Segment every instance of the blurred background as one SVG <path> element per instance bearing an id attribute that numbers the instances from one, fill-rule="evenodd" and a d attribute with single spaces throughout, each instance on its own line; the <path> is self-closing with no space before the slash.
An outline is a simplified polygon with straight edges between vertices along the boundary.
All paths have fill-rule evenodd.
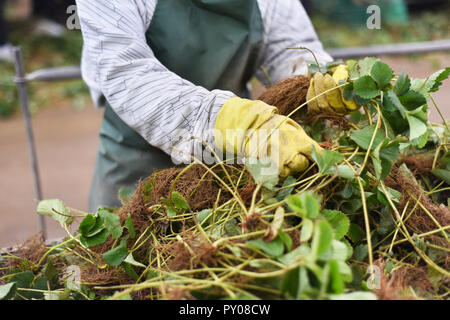
<path id="1" fill-rule="evenodd" d="M 35 213 L 36 205 L 32 170 L 30 165 L 25 128 L 20 109 L 17 87 L 14 81 L 15 72 L 10 51 L 11 46 L 21 46 L 23 53 L 26 71 L 30 72 L 45 68 L 79 65 L 81 56 L 82 38 L 80 30 L 69 30 L 67 23 L 74 23 L 73 8 L 75 1 L 63 0 L 0 0 L 0 247 L 17 244 L 39 231 L 38 220 Z M 68 206 L 81 210 L 87 210 L 87 199 L 98 146 L 98 137 L 103 111 L 93 107 L 88 89 L 82 80 L 55 82 L 33 82 L 28 85 L 29 100 L 37 151 L 43 194 L 46 199 L 57 198 L 63 200 Z M 392 44 L 449 39 L 450 2 L 440 0 L 387 0 L 381 1 L 347 0 L 314 1 L 304 0 L 303 4 L 308 12 L 326 49 Z M 436 71 L 450 65 L 450 52 L 443 52 L 422 54 L 412 53 L 400 56 L 384 56 L 381 58 L 398 72 L 404 71 L 412 77 L 424 78 Z M 381 29 L 369 30 L 366 25 L 368 4 L 380 4 L 382 21 Z M 436 95 L 436 102 L 444 112 L 445 119 L 450 119 L 450 85 L 448 81 Z M 51 221 L 47 220 L 49 239 L 55 239 L 65 234 Z M 433 109 L 430 116 L 433 122 L 443 121 Z"/>

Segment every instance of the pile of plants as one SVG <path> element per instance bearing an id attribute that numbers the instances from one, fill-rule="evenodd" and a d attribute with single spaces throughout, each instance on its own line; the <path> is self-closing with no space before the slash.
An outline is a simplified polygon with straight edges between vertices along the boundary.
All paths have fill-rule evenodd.
<path id="1" fill-rule="evenodd" d="M 450 67 L 423 79 L 411 79 L 405 74 L 396 75 L 388 65 L 373 57 L 357 61 L 348 61 L 350 80 L 326 91 L 340 90 L 346 100 L 354 99 L 363 108 L 347 117 L 306 114 L 306 78 L 296 77 L 275 85 L 260 98 L 282 107 L 283 113 L 295 118 L 324 149 L 322 153 L 313 151 L 311 166 L 304 173 L 281 180 L 277 175 L 267 174 L 268 159 L 245 159 L 244 165 L 232 165 L 223 160 L 210 167 L 197 161 L 187 166 L 158 171 L 140 183 L 134 192 L 121 191 L 122 208 L 102 208 L 93 214 L 69 208 L 59 199 L 39 202 L 37 213 L 54 217 L 68 233 L 61 242 L 46 244 L 38 235 L 13 250 L 4 251 L 0 269 L 0 299 L 96 299 L 367 299 L 447 299 L 449 294 L 450 162 L 448 123 L 430 124 L 426 111 L 431 107 L 439 109 L 432 96 L 450 74 Z M 334 71 L 336 63 L 324 66 L 310 65 L 311 73 Z M 68 227 L 77 220 L 81 221 L 76 232 L 71 232 Z"/>

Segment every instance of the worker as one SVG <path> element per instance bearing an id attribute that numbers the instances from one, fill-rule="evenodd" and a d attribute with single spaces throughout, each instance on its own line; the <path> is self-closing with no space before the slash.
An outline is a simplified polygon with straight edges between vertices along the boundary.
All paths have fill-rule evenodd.
<path id="1" fill-rule="evenodd" d="M 324 63 L 333 60 L 324 50 L 306 13 L 299 0 L 96 0 L 76 0 L 84 42 L 82 62 L 82 75 L 97 106 L 105 105 L 104 119 L 100 131 L 100 145 L 91 189 L 89 206 L 91 211 L 103 206 L 121 206 L 116 193 L 121 187 L 133 188 L 138 180 L 148 177 L 152 172 L 192 160 L 193 154 L 209 145 L 221 151 L 231 151 L 237 156 L 247 156 L 249 132 L 277 131 L 279 139 L 268 147 L 279 152 L 268 153 L 276 164 L 281 177 L 305 170 L 308 166 L 313 148 L 321 149 L 296 122 L 277 114 L 277 108 L 260 101 L 249 100 L 247 84 L 253 75 L 266 84 L 267 79 L 260 67 L 264 66 L 273 83 L 294 75 L 307 74 L 307 61 L 314 60 L 308 51 L 285 50 L 292 46 L 305 46 L 314 52 L 319 62 Z M 320 86 L 316 86 L 315 94 L 322 93 Z M 244 133 L 228 135 L 231 130 Z"/>

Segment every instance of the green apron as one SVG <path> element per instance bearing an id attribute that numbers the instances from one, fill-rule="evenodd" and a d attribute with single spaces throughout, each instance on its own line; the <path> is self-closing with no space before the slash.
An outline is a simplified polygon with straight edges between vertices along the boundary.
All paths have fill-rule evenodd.
<path id="1" fill-rule="evenodd" d="M 247 96 L 246 85 L 257 69 L 257 59 L 262 43 L 263 27 L 261 14 L 256 0 L 163 0 L 158 2 L 149 28 L 146 35 L 148 43 L 158 60 L 171 71 L 196 85 L 202 86 L 209 90 L 217 89 L 228 90 L 240 96 Z M 122 188 L 134 188 L 138 180 L 148 177 L 156 170 L 173 167 L 171 157 L 159 149 L 152 146 L 142 137 L 121 120 L 106 102 L 104 118 L 100 132 L 100 145 L 89 200 L 89 211 L 94 212 L 100 207 L 119 207 L 118 191 Z"/>

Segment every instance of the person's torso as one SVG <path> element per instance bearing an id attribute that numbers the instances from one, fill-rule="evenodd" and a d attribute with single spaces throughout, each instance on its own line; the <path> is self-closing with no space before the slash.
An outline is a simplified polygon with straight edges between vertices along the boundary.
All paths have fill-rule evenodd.
<path id="1" fill-rule="evenodd" d="M 209 90 L 218 89 L 229 90 L 238 95 L 245 94 L 246 85 L 257 69 L 258 58 L 263 39 L 263 23 L 257 0 L 163 0 L 158 2 L 146 35 L 148 43 L 157 58 L 166 68 L 196 85 L 202 86 Z"/>

